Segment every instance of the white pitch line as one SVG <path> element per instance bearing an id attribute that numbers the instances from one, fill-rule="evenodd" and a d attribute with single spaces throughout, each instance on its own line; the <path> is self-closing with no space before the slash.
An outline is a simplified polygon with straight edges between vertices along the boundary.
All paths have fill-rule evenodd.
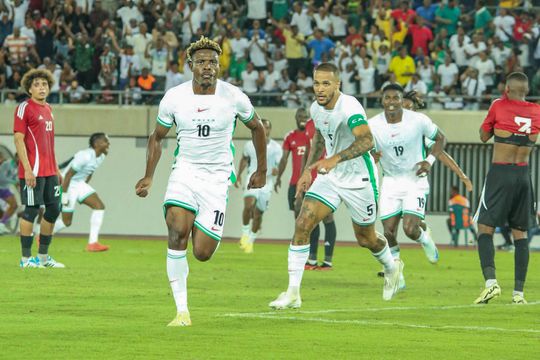
<path id="1" fill-rule="evenodd" d="M 250 314 L 246 313 L 243 314 L 240 313 L 236 314 L 223 314 L 222 317 L 231 317 L 254 318 L 281 320 L 288 320 L 325 323 L 362 325 L 375 326 L 394 326 L 411 328 L 415 328 L 435 330 L 458 330 L 481 331 L 515 332 L 526 333 L 540 333 L 540 330 L 532 329 L 511 329 L 495 327 L 465 326 L 456 326 L 450 325 L 438 326 L 415 324 L 398 323 L 379 321 L 357 320 L 341 320 L 318 318 L 305 318 L 293 316 L 273 316 L 254 313 Z"/>
<path id="2" fill-rule="evenodd" d="M 479 309 L 497 307 L 507 307 L 509 306 L 517 308 L 523 308 L 521 307 L 540 305 L 540 300 L 535 302 L 530 302 L 527 304 L 522 304 L 518 305 L 514 304 L 485 304 L 487 305 L 477 304 L 451 305 L 441 306 L 419 307 L 411 306 L 413 307 L 392 307 L 370 308 L 346 309 L 330 309 L 324 310 L 302 311 L 295 310 L 295 314 L 316 314 L 339 313 L 343 312 L 354 313 L 368 312 L 391 311 L 425 310 L 448 310 L 470 308 L 477 308 Z M 279 314 L 279 311 L 271 311 L 267 312 L 241 313 L 232 313 L 222 314 L 225 316 L 258 315 L 271 315 L 275 316 Z"/>

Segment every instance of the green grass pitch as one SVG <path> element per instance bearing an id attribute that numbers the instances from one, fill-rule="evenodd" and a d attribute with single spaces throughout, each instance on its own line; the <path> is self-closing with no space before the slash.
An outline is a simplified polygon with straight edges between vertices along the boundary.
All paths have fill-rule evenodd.
<path id="1" fill-rule="evenodd" d="M 287 243 L 256 244 L 254 255 L 243 254 L 233 242 L 224 242 L 212 260 L 202 264 L 189 255 L 190 275 L 188 280 L 189 304 L 193 326 L 188 328 L 166 328 L 176 313 L 166 274 L 166 243 L 162 241 L 126 240 L 102 240 L 112 248 L 107 253 L 84 253 L 85 239 L 54 238 L 50 254 L 67 265 L 66 269 L 19 269 L 18 264 L 20 252 L 18 238 L 2 237 L 0 241 L 0 359 L 26 358 L 85 359 L 315 359 L 518 359 L 537 358 L 540 350 L 540 255 L 532 252 L 525 295 L 530 304 L 523 306 L 510 305 L 513 285 L 513 253 L 497 252 L 498 279 L 504 293 L 488 305 L 471 306 L 483 285 L 477 252 L 469 250 L 442 250 L 440 264 L 433 266 L 428 263 L 419 247 L 402 249 L 408 288 L 389 303 L 382 300 L 382 280 L 375 275 L 380 268 L 367 250 L 351 246 L 336 246 L 334 268 L 331 272 L 305 272 L 302 293 L 304 303 L 300 310 L 273 312 L 267 306 L 287 285 Z"/>

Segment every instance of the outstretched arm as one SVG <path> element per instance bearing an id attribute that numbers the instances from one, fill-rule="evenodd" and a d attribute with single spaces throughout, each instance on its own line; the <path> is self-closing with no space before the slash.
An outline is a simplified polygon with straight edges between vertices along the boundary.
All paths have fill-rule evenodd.
<path id="1" fill-rule="evenodd" d="M 443 164 L 447 167 L 458 176 L 460 180 L 464 183 L 467 191 L 470 192 L 474 189 L 471 181 L 460 167 L 452 157 L 444 150 L 437 158 Z"/>

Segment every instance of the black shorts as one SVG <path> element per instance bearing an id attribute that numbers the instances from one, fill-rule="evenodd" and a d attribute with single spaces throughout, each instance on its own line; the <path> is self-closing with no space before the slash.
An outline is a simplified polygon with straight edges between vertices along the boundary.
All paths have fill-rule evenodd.
<path id="1" fill-rule="evenodd" d="M 57 176 L 49 176 L 47 177 L 36 177 L 36 186 L 33 188 L 28 188 L 26 185 L 25 179 L 20 179 L 21 201 L 23 205 L 32 206 L 59 204 L 61 200 L 61 188 Z"/>
<path id="2" fill-rule="evenodd" d="M 535 208 L 536 206 L 530 172 L 529 166 L 506 165 L 500 164 L 492 164 L 488 173 L 486 179 L 478 207 L 477 214 L 477 223 L 493 227 L 497 227 L 508 226 L 513 229 L 525 231 L 531 226 L 531 219 L 536 212 Z"/>
<path id="3" fill-rule="evenodd" d="M 289 209 L 292 211 L 296 210 L 295 209 L 295 203 L 296 185 L 289 185 L 288 192 L 288 197 Z"/>

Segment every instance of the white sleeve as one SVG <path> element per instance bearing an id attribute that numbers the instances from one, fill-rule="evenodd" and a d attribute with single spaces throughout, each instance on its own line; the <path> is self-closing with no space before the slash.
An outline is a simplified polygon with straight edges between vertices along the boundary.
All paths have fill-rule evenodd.
<path id="1" fill-rule="evenodd" d="M 240 91 L 239 90 L 237 96 L 235 96 L 236 102 L 236 110 L 238 118 L 244 123 L 247 123 L 252 120 L 255 114 L 255 110 L 250 100 L 247 95 Z"/>
<path id="2" fill-rule="evenodd" d="M 168 99 L 168 94 L 166 94 L 161 101 L 159 105 L 159 107 L 157 119 L 157 123 L 167 128 L 171 128 L 174 122 L 174 114 L 172 110 L 172 105 Z"/>
<path id="3" fill-rule="evenodd" d="M 351 130 L 355 127 L 361 125 L 367 125 L 367 118 L 365 110 L 358 100 L 354 98 L 347 98 L 349 100 L 344 108 L 347 124 Z"/>
<path id="4" fill-rule="evenodd" d="M 71 168 L 76 172 L 80 172 L 87 163 L 88 163 L 89 159 L 88 152 L 84 151 L 80 151 L 75 154 L 73 159 L 71 163 Z"/>
<path id="5" fill-rule="evenodd" d="M 423 114 L 422 113 L 420 117 L 419 117 L 422 130 L 422 134 L 427 138 L 432 140 L 436 140 L 435 139 L 438 132 L 438 127 L 432 121 L 429 117 Z"/>

